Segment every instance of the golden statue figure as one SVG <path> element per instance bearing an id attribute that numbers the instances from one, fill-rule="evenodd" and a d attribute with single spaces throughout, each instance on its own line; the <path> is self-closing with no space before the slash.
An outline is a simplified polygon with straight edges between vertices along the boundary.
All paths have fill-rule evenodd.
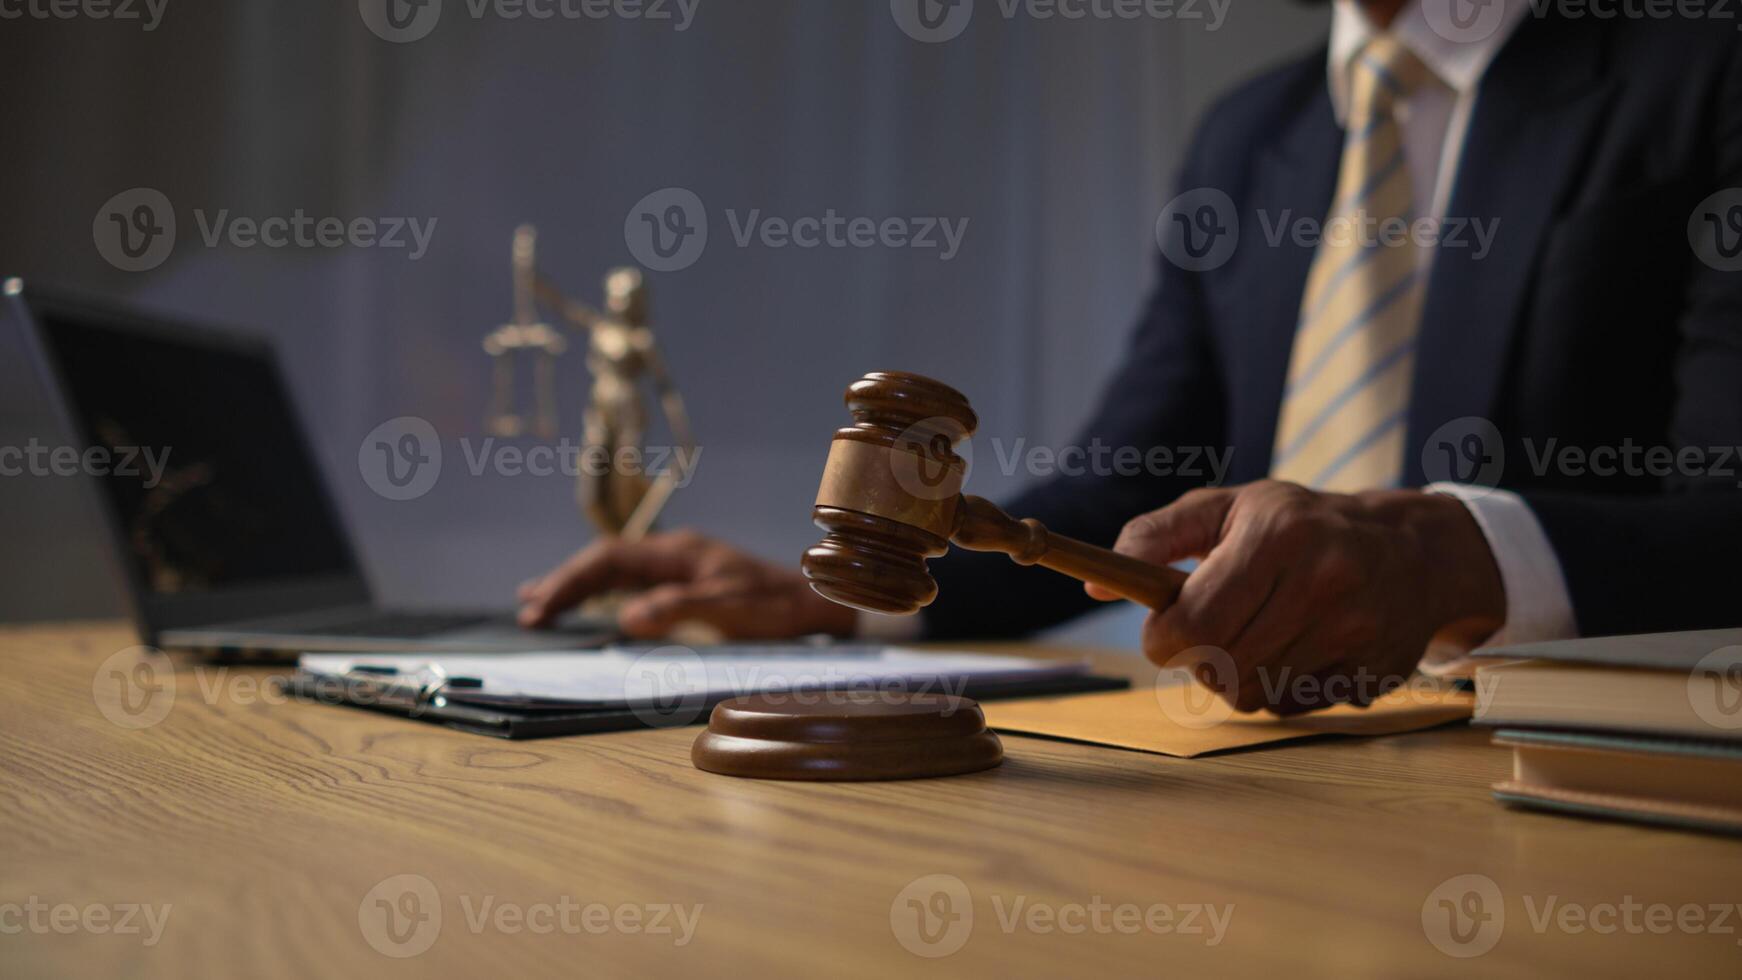
<path id="1" fill-rule="evenodd" d="M 492 434 L 512 438 L 530 431 L 540 438 L 555 439 L 558 430 L 555 391 L 555 362 L 568 348 L 567 336 L 540 320 L 540 304 L 554 310 L 568 330 L 587 335 L 586 364 L 593 380 L 583 419 L 584 450 L 577 486 L 577 499 L 583 511 L 603 535 L 635 540 L 646 534 L 697 456 L 685 406 L 666 368 L 648 320 L 648 291 L 640 270 L 628 267 L 612 269 L 605 278 L 605 308 L 603 313 L 563 295 L 537 268 L 535 258 L 536 230 L 528 224 L 515 230 L 513 248 L 514 320 L 489 333 L 482 345 L 494 360 L 494 390 L 487 426 Z M 648 475 L 645 442 L 649 417 L 642 393 L 645 381 L 656 396 L 676 446 L 659 474 Z M 530 426 L 515 404 L 515 358 L 524 352 L 533 358 L 533 420 Z"/>

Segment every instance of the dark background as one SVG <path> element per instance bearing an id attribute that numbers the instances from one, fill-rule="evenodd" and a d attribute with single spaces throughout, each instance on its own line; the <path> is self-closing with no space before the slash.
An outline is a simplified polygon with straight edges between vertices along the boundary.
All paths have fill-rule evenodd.
<path id="1" fill-rule="evenodd" d="M 1218 91 L 1323 37 L 1329 10 L 1261 0 L 1233 0 L 1218 28 L 1202 0 L 1195 19 L 1006 19 L 998 0 L 981 0 L 963 33 L 943 43 L 919 43 L 898 28 L 889 0 L 701 0 L 687 31 L 668 21 L 474 18 L 466 0 L 449 0 L 428 36 L 399 45 L 375 36 L 353 1 L 168 2 L 157 28 L 116 20 L 0 19 L 0 84 L 7 120 L 0 149 L 0 273 L 265 332 L 278 342 L 305 421 L 377 585 L 390 601 L 506 604 L 514 584 L 590 538 L 566 477 L 469 476 L 457 440 L 481 438 L 490 376 L 480 337 L 510 316 L 508 242 L 517 222 L 538 224 L 542 267 L 570 293 L 596 304 L 603 271 L 631 260 L 622 226 L 632 206 L 652 190 L 683 186 L 705 201 L 711 225 L 707 252 L 689 269 L 651 274 L 655 326 L 692 410 L 703 451 L 696 480 L 673 500 L 665 525 L 696 525 L 771 557 L 790 559 L 816 538 L 807 516 L 844 384 L 868 369 L 915 369 L 963 389 L 985 422 L 972 490 L 1002 496 L 1031 476 L 986 465 L 991 438 L 1066 445 L 1116 358 L 1151 275 L 1153 228 L 1193 122 Z M 72 479 L 0 477 L 0 619 L 50 618 L 114 611 L 88 499 Z M 926 250 L 737 247 L 725 210 L 783 216 L 943 217 L 970 224 L 952 261 Z M 427 254 L 412 262 L 406 249 L 206 247 L 194 216 L 228 209 L 232 216 L 411 217 L 438 222 Z M 358 474 L 358 445 L 373 427 L 402 414 L 430 420 L 449 458 L 437 487 L 416 501 L 393 502 L 373 493 Z M 94 248 L 92 220 L 113 195 L 137 186 L 162 190 L 175 207 L 179 236 L 170 259 L 150 272 L 117 271 Z M 0 446 L 57 440 L 14 336 L 0 337 Z M 574 353 L 559 368 L 564 437 L 578 441 L 587 374 Z M 1126 642 L 1136 619 L 1130 611 L 1106 616 L 1077 635 Z"/>

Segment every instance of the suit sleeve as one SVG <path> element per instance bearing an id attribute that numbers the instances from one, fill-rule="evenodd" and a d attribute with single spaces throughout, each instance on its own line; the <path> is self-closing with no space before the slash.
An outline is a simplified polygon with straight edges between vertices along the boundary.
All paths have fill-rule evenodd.
<path id="1" fill-rule="evenodd" d="M 1216 369 L 1199 273 L 1184 271 L 1157 252 L 1157 281 L 1130 342 L 1092 417 L 1077 437 L 1076 446 L 1130 447 L 1147 456 L 1151 449 L 1179 450 L 1194 447 L 1225 453 L 1226 404 L 1220 372 Z M 1054 625 L 1101 605 L 1086 596 L 1079 582 L 1046 569 L 1018 566 L 1003 555 L 974 553 L 954 547 L 950 554 L 931 563 L 940 596 L 924 612 L 925 634 L 938 638 L 1020 636 Z M 1193 475 L 1171 472 L 1184 466 L 1151 465 L 1100 468 L 1105 472 L 1055 477 L 1002 504 L 1016 518 L 1036 517 L 1052 531 L 1110 547 L 1128 519 L 1165 505 L 1187 489 L 1207 482 L 1207 465 L 1192 467 Z M 1181 173 L 1181 190 L 1208 183 L 1200 177 L 1203 140 L 1201 131 Z"/>
<path id="2" fill-rule="evenodd" d="M 1605 496 L 1563 492 L 1525 493 L 1525 498 L 1541 522 L 1559 558 L 1569 587 L 1580 634 L 1599 635 L 1736 626 L 1742 622 L 1739 564 L 1742 560 L 1742 437 L 1742 271 L 1723 271 L 1698 260 L 1691 262 L 1686 305 L 1677 325 L 1681 342 L 1676 365 L 1677 394 L 1671 436 L 1680 461 L 1660 494 L 1641 496 Z M 1718 120 L 1708 191 L 1742 187 L 1742 56 L 1733 55 L 1713 102 Z"/>

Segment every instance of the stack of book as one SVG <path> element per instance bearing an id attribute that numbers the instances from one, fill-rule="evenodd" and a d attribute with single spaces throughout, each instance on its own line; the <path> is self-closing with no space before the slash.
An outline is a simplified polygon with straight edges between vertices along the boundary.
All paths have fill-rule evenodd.
<path id="1" fill-rule="evenodd" d="M 1475 724 L 1495 727 L 1494 742 L 1514 749 L 1514 776 L 1494 786 L 1495 798 L 1510 805 L 1742 834 L 1742 629 L 1698 632 L 1614 637 L 1486 649 L 1476 655 L 1501 660 L 1477 670 Z"/>

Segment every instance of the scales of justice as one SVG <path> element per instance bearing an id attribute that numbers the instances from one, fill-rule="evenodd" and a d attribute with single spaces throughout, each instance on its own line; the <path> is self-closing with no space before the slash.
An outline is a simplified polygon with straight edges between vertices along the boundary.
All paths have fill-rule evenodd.
<path id="1" fill-rule="evenodd" d="M 486 426 L 491 435 L 514 437 L 530 434 L 543 439 L 555 439 L 559 429 L 556 392 L 556 360 L 568 350 L 570 333 L 586 337 L 585 363 L 593 381 L 583 419 L 584 458 L 605 464 L 581 466 L 577 477 L 576 502 L 602 535 L 636 541 L 647 534 L 686 473 L 682 469 L 698 457 L 686 409 L 661 355 L 648 319 L 648 291 L 640 270 L 629 266 L 609 270 L 604 281 L 605 300 L 602 312 L 565 295 L 536 267 L 536 228 L 524 224 L 515 230 L 512 248 L 514 320 L 491 331 L 482 342 L 493 363 L 493 391 Z M 656 398 L 677 448 L 662 471 L 651 477 L 645 470 L 645 441 L 649 418 L 644 389 Z M 532 386 L 530 416 L 521 410 L 516 381 L 516 361 L 531 358 Z M 556 314 L 563 330 L 552 326 L 540 317 L 546 309 Z M 637 454 L 638 466 L 621 465 L 627 450 Z"/>

